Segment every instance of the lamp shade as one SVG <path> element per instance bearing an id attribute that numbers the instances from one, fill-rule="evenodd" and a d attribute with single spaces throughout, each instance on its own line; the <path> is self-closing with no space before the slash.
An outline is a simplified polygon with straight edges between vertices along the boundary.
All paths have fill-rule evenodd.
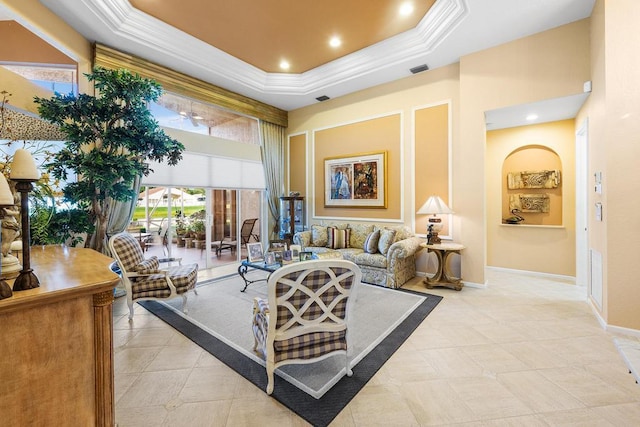
<path id="1" fill-rule="evenodd" d="M 0 173 L 0 206 L 11 206 L 15 204 L 14 198 L 4 174 Z"/>
<path id="2" fill-rule="evenodd" d="M 34 181 L 40 179 L 40 173 L 37 168 L 34 160 L 30 152 L 25 149 L 17 149 L 11 166 L 10 178 L 14 180 L 29 180 Z"/>
<path id="3" fill-rule="evenodd" d="M 428 199 L 417 212 L 419 214 L 449 214 L 454 213 L 445 203 L 439 196 L 434 196 L 429 197 Z"/>

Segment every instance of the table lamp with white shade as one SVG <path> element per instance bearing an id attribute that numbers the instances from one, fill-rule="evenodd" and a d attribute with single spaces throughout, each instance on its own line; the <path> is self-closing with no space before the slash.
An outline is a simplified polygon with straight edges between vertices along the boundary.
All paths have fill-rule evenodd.
<path id="1" fill-rule="evenodd" d="M 427 200 L 417 212 L 417 214 L 424 214 L 433 215 L 428 219 L 429 223 L 427 230 L 427 244 L 437 244 L 441 242 L 441 240 L 438 236 L 438 232 L 440 232 L 442 228 L 442 219 L 436 216 L 440 214 L 451 214 L 453 212 L 439 196 L 433 195 L 428 198 Z"/>

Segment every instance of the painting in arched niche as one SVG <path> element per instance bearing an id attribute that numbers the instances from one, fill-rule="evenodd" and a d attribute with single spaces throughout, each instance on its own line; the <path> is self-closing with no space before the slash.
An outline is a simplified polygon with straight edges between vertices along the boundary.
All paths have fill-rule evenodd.
<path id="1" fill-rule="evenodd" d="M 527 145 L 511 152 L 504 160 L 502 171 L 502 217 L 504 223 L 534 225 L 545 225 L 562 226 L 562 167 L 560 158 L 554 150 L 541 145 Z"/>

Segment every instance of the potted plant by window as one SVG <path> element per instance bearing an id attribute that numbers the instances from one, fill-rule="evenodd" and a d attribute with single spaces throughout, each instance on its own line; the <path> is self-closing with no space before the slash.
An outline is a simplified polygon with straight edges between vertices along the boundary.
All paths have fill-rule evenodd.
<path id="1" fill-rule="evenodd" d="M 140 178 L 150 173 L 149 161 L 163 161 L 173 166 L 180 160 L 184 146 L 164 133 L 148 108 L 148 103 L 157 101 L 163 91 L 158 83 L 123 70 L 109 70 L 98 67 L 90 74 L 86 74 L 87 79 L 94 84 L 98 96 L 83 94 L 56 94 L 50 99 L 35 97 L 40 117 L 58 126 L 67 137 L 65 147 L 54 154 L 52 159 L 47 165 L 53 177 L 63 181 L 69 180 L 63 188 L 64 200 L 86 213 L 94 230 L 88 237 L 86 246 L 101 252 L 106 251 L 106 239 L 111 217 L 118 214 L 118 202 L 130 203 L 137 198 Z M 130 213 L 124 224 L 129 224 L 133 210 L 129 209 Z M 79 179 L 68 179 L 74 175 Z"/>
<path id="2" fill-rule="evenodd" d="M 187 224 L 184 215 L 178 215 L 176 219 L 176 239 L 178 247 L 184 247 L 185 245 L 184 239 L 188 231 Z"/>
<path id="3" fill-rule="evenodd" d="M 193 221 L 192 225 L 192 229 L 195 235 L 195 239 L 198 240 L 205 240 L 206 236 L 206 232 L 205 223 L 203 219 L 197 219 Z"/>

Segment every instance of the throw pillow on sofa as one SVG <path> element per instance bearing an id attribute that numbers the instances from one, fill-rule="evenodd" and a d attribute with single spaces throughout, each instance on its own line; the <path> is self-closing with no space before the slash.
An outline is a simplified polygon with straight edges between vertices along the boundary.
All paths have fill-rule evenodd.
<path id="1" fill-rule="evenodd" d="M 325 227 L 328 227 L 340 229 L 345 229 L 349 228 L 349 224 L 347 223 L 329 222 L 325 224 Z"/>
<path id="2" fill-rule="evenodd" d="M 369 234 L 373 231 L 374 227 L 373 225 L 361 224 L 352 224 L 349 226 L 350 234 L 349 247 L 363 249 L 364 247 L 364 243 Z"/>
<path id="3" fill-rule="evenodd" d="M 413 237 L 414 234 L 412 232 L 408 227 L 404 226 L 399 226 L 392 229 L 396 231 L 394 242 L 396 242 L 407 239 L 408 238 Z"/>
<path id="4" fill-rule="evenodd" d="M 368 235 L 364 243 L 363 248 L 365 252 L 372 254 L 378 252 L 378 245 L 380 237 L 380 230 L 375 230 Z"/>
<path id="5" fill-rule="evenodd" d="M 380 229 L 380 237 L 378 243 L 378 250 L 381 254 L 386 256 L 389 249 L 394 242 L 394 239 L 396 234 L 396 230 L 384 229 Z"/>
<path id="6" fill-rule="evenodd" d="M 350 229 L 340 229 L 332 227 L 328 227 L 327 230 L 328 242 L 327 247 L 333 249 L 343 249 L 349 247 Z"/>
<path id="7" fill-rule="evenodd" d="M 312 225 L 311 229 L 312 235 L 311 242 L 313 246 L 319 247 L 323 247 L 327 246 L 328 239 L 327 234 L 327 227 L 318 225 Z"/>

